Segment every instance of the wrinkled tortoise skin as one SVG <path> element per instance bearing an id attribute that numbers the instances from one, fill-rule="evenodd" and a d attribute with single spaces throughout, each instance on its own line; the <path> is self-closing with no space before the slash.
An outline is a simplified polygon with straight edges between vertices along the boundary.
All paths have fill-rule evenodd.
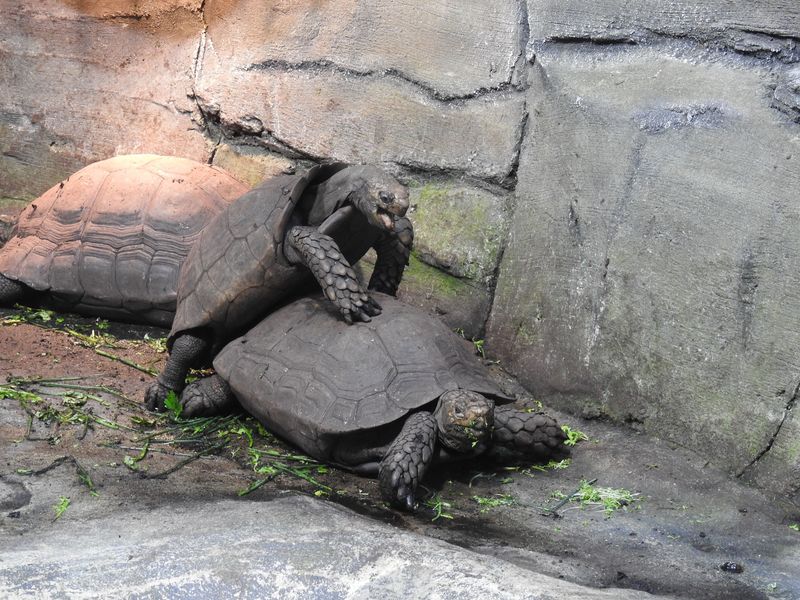
<path id="1" fill-rule="evenodd" d="M 474 391 L 492 398 L 499 404 L 513 401 L 488 378 L 483 366 L 459 338 L 437 319 L 390 296 L 375 294 L 384 309 L 383 315 L 371 322 L 349 326 L 339 317 L 335 307 L 321 297 L 304 298 L 273 313 L 245 335 L 224 347 L 214 360 L 214 366 L 220 376 L 228 382 L 242 406 L 278 434 L 317 458 L 336 462 L 335 447 L 348 434 L 362 435 L 366 430 L 377 430 L 392 423 L 397 427 L 380 435 L 387 443 L 399 432 L 405 417 L 415 410 L 432 403 L 445 392 L 458 389 Z"/>
<path id="2" fill-rule="evenodd" d="M 67 310 L 122 320 L 169 326 L 174 316 L 179 270 L 191 247 L 210 220 L 234 200 L 245 193 L 248 188 L 221 169 L 182 158 L 151 155 L 127 155 L 93 163 L 52 188 L 29 205 L 20 215 L 16 233 L 0 251 L 0 274 L 40 292 L 47 292 L 51 304 Z"/>

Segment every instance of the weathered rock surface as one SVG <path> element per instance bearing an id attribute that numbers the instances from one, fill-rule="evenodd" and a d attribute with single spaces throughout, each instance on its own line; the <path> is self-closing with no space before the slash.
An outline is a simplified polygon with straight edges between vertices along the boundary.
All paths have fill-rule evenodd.
<path id="1" fill-rule="evenodd" d="M 508 0 L 430 4 L 406 0 L 399 2 L 387 0 L 365 3 L 349 0 L 333 3 L 322 3 L 311 0 L 270 2 L 267 7 L 262 0 L 240 0 L 232 12 L 230 0 L 206 0 L 205 8 L 207 50 L 221 64 L 238 70 L 258 67 L 284 71 L 335 71 L 353 79 L 369 75 L 388 75 L 391 79 L 405 80 L 441 99 L 470 97 L 482 91 L 506 87 L 514 81 L 516 68 L 523 52 L 522 30 L 525 25 L 519 2 Z"/>
<path id="2" fill-rule="evenodd" d="M 133 2 L 122 3 L 64 2 L 49 0 L 33 3 L 14 0 L 1 0 L 0 11 L 0 189 L 5 196 L 34 197 L 88 163 L 126 153 L 150 153 L 173 154 L 203 161 L 208 155 L 207 142 L 191 121 L 189 112 L 193 107 L 185 95 L 191 84 L 191 67 L 198 43 L 194 34 L 201 26 L 197 1 L 174 1 L 160 13 Z"/>
<path id="3" fill-rule="evenodd" d="M 152 509 L 131 506 L 124 514 L 72 524 L 66 522 L 46 536 L 5 538 L 0 556 L 0 590 L 9 596 L 37 596 L 57 590 L 67 596 L 93 594 L 128 598 L 181 597 L 333 598 L 481 597 L 544 600 L 572 597 L 591 599 L 635 599 L 656 598 L 644 592 L 620 589 L 592 589 L 529 571 L 502 560 L 483 556 L 437 540 L 403 532 L 365 518 L 332 504 L 299 495 L 262 503 L 226 500 Z"/>
<path id="4" fill-rule="evenodd" d="M 502 182 L 511 174 L 522 129 L 525 99 L 514 92 L 502 92 L 470 100 L 454 102 L 437 100 L 427 91 L 403 79 L 377 74 L 354 77 L 331 68 L 287 69 L 280 65 L 241 70 L 237 65 L 222 65 L 216 68 L 205 66 L 196 86 L 197 99 L 208 119 L 234 135 L 250 135 L 263 139 L 264 145 L 298 155 L 319 158 L 331 157 L 348 162 L 392 162 L 425 170 L 452 170 Z M 206 63 L 211 61 L 206 49 Z"/>
<path id="5" fill-rule="evenodd" d="M 634 423 L 703 452 L 738 474 L 759 457 L 781 426 L 788 426 L 800 375 L 800 314 L 793 310 L 800 271 L 800 247 L 794 234 L 800 224 L 800 141 L 781 113 L 771 106 L 768 91 L 770 72 L 743 68 L 735 61 L 690 62 L 652 50 L 609 49 L 584 60 L 585 50 L 561 48 L 537 56 L 541 68 L 531 99 L 537 117 L 523 151 L 516 213 L 509 246 L 505 253 L 489 330 L 490 338 L 506 340 L 501 357 L 544 397 L 558 398 L 559 405 Z M 770 486 L 786 489 L 800 482 L 775 479 Z"/>
<path id="6" fill-rule="evenodd" d="M 800 6 L 792 0 L 771 0 L 754 3 L 746 0 L 679 0 L 666 4 L 649 0 L 601 0 L 589 3 L 578 0 L 528 0 L 531 45 L 529 51 L 534 50 L 535 43 L 542 40 L 614 42 L 636 42 L 653 36 L 686 37 L 701 41 L 720 41 L 723 45 L 747 54 L 775 55 L 783 58 L 800 58 L 800 49 L 792 38 L 800 38 Z"/>

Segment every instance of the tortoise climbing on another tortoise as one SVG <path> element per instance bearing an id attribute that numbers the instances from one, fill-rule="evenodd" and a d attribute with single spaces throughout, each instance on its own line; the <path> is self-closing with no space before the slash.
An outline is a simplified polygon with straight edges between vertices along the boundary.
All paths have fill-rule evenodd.
<path id="1" fill-rule="evenodd" d="M 240 334 L 285 300 L 306 290 L 316 281 L 347 322 L 367 320 L 380 313 L 380 306 L 369 297 L 350 266 L 373 247 L 378 255 L 369 289 L 394 295 L 408 260 L 414 229 L 404 215 L 408 207 L 408 190 L 393 177 L 377 167 L 364 165 L 349 166 L 339 163 L 317 166 L 304 173 L 271 178 L 236 201 L 206 227 L 184 263 L 179 284 L 177 313 L 167 342 L 171 352 L 164 370 L 146 393 L 145 403 L 150 410 L 161 410 L 169 390 L 181 390 L 190 367 L 202 366 L 228 341 Z"/>
<path id="2" fill-rule="evenodd" d="M 183 158 L 149 155 L 126 155 L 90 164 L 32 201 L 19 217 L 15 234 L 0 250 L 0 305 L 10 306 L 24 298 L 73 312 L 169 327 L 174 315 L 180 266 L 201 231 L 211 219 L 249 188 L 221 169 Z"/>
<path id="3" fill-rule="evenodd" d="M 525 461 L 567 454 L 565 435 L 554 419 L 542 413 L 522 411 L 506 404 L 513 400 L 494 384 L 477 358 L 464 345 L 464 341 L 433 316 L 388 296 L 379 296 L 385 311 L 380 319 L 347 327 L 330 304 L 319 298 L 303 298 L 271 314 L 249 332 L 225 346 L 213 361 L 217 374 L 188 385 L 180 398 L 186 416 L 212 415 L 227 410 L 237 401 L 268 428 L 314 457 L 365 474 L 379 474 L 382 495 L 393 504 L 410 510 L 415 506 L 416 490 L 431 461 L 496 452 L 507 459 L 509 454 Z"/>

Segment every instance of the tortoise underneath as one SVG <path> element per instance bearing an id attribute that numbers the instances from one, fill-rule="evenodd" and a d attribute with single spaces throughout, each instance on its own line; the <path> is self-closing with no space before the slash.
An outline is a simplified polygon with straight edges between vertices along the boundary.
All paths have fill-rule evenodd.
<path id="1" fill-rule="evenodd" d="M 213 361 L 217 374 L 188 385 L 180 398 L 186 416 L 212 415 L 230 409 L 236 402 L 277 434 L 316 458 L 363 474 L 379 476 L 382 496 L 395 505 L 412 511 L 416 504 L 416 490 L 431 462 L 495 454 L 530 461 L 566 454 L 565 435 L 554 419 L 542 413 L 524 411 L 508 405 L 514 400 L 493 383 L 481 362 L 465 347 L 464 341 L 433 316 L 390 297 L 376 294 L 385 310 L 381 316 L 368 323 L 347 324 L 337 316 L 337 308 L 321 297 L 302 298 L 270 315 L 248 333 L 226 345 Z"/>

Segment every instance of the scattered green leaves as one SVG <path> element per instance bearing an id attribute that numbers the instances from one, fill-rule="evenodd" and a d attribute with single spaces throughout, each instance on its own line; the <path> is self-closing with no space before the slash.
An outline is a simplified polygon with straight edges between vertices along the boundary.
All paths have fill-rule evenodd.
<path id="1" fill-rule="evenodd" d="M 167 338 L 165 337 L 151 338 L 147 332 L 144 336 L 144 343 L 159 353 L 167 353 Z"/>
<path id="2" fill-rule="evenodd" d="M 53 507 L 55 515 L 53 521 L 59 519 L 65 512 L 70 505 L 71 502 L 69 498 L 61 495 L 58 502 Z"/>
<path id="3" fill-rule="evenodd" d="M 144 446 L 142 448 L 139 454 L 136 456 L 125 455 L 123 458 L 123 464 L 131 470 L 136 471 L 140 470 L 138 463 L 145 459 L 148 453 L 150 445 L 150 440 L 145 440 Z"/>
<path id="4" fill-rule="evenodd" d="M 800 524 L 796 523 L 794 523 L 787 526 L 792 530 L 798 532 L 800 532 Z"/>
<path id="5" fill-rule="evenodd" d="M 451 503 L 443 500 L 439 494 L 435 494 L 423 502 L 424 506 L 425 506 L 433 511 L 434 515 L 431 520 L 435 522 L 440 519 L 453 519 L 453 515 L 449 511 L 452 507 Z"/>
<path id="6" fill-rule="evenodd" d="M 174 390 L 170 390 L 165 399 L 165 406 L 171 418 L 176 421 L 179 420 L 182 410 L 182 405 L 179 398 Z"/>
<path id="7" fill-rule="evenodd" d="M 32 308 L 19 305 L 14 305 L 18 312 L 15 314 L 9 315 L 0 320 L 0 325 L 15 325 L 23 323 L 38 325 L 46 323 L 54 322 L 59 324 L 64 322 L 64 318 L 55 315 L 54 311 L 43 309 Z"/>
<path id="8" fill-rule="evenodd" d="M 509 506 L 514 504 L 517 502 L 511 494 L 495 494 L 490 497 L 472 496 L 472 498 L 481 508 L 480 512 L 484 513 L 491 509 L 503 506 Z"/>
<path id="9" fill-rule="evenodd" d="M 75 465 L 79 481 L 88 489 L 90 495 L 94 497 L 99 496 L 99 493 L 88 471 L 73 457 L 72 460 Z"/>
<path id="10" fill-rule="evenodd" d="M 485 340 L 473 337 L 469 340 L 473 345 L 475 352 L 475 354 L 480 355 L 482 359 L 486 359 L 485 348 Z M 453 331 L 466 340 L 467 338 L 464 328 L 457 328 Z"/>
<path id="11" fill-rule="evenodd" d="M 575 493 L 568 497 L 562 492 L 558 491 L 553 493 L 553 498 L 579 503 L 581 507 L 594 506 L 602 507 L 607 518 L 611 516 L 615 511 L 628 506 L 639 500 L 639 494 L 631 492 L 622 488 L 599 487 L 588 481 L 582 479 L 580 487 Z"/>
<path id="12" fill-rule="evenodd" d="M 567 439 L 564 443 L 569 446 L 575 446 L 578 442 L 583 441 L 587 441 L 589 440 L 588 436 L 584 433 L 576 429 L 571 428 L 569 425 L 562 425 L 562 431 L 567 435 Z"/>

